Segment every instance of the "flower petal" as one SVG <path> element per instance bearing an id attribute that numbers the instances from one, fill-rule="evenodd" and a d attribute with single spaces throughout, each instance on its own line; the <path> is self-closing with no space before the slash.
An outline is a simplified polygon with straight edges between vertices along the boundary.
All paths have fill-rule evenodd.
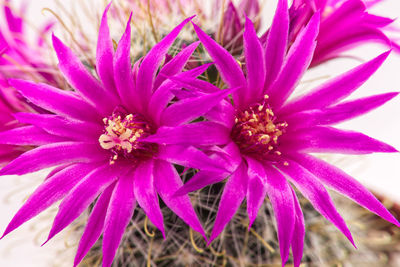
<path id="1" fill-rule="evenodd" d="M 315 126 L 315 127 L 285 134 L 281 139 L 282 144 L 280 149 L 287 151 L 299 151 L 312 153 L 315 152 L 351 154 L 367 154 L 377 152 L 382 152 L 389 153 L 398 152 L 396 149 L 389 145 L 360 133 L 346 130 L 341 130 L 330 127 Z"/>
<path id="2" fill-rule="evenodd" d="M 282 114 L 287 114 L 307 110 L 327 107 L 343 99 L 348 96 L 363 84 L 382 64 L 391 52 L 389 51 L 382 54 L 374 59 L 359 66 L 327 82 L 317 88 L 311 92 L 297 98 L 287 104 L 277 113 Z"/>
<path id="3" fill-rule="evenodd" d="M 232 218 L 246 196 L 248 179 L 246 167 L 243 162 L 238 168 L 232 175 L 228 180 L 226 184 L 220 200 L 219 206 L 213 229 L 209 240 L 208 245 L 220 234 L 226 225 Z"/>
<path id="4" fill-rule="evenodd" d="M 100 26 L 98 37 L 96 53 L 96 66 L 97 72 L 103 84 L 107 90 L 111 91 L 115 91 L 115 85 L 113 77 L 114 77 L 113 61 L 114 53 L 113 44 L 110 35 L 107 18 L 107 14 L 110 7 L 112 3 L 109 3 L 104 11 L 101 21 Z"/>
<path id="5" fill-rule="evenodd" d="M 289 256 L 291 242 L 292 242 L 293 233 L 295 226 L 295 218 L 296 214 L 294 201 L 292 193 L 292 189 L 286 179 L 278 170 L 271 166 L 265 166 L 265 171 L 267 179 L 265 186 L 266 186 L 266 190 L 272 205 L 277 222 L 279 246 L 280 246 L 280 252 L 283 265 L 285 264 Z"/>
<path id="6" fill-rule="evenodd" d="M 1 132 L 0 133 L 0 144 L 19 145 L 35 145 L 37 146 L 51 144 L 51 143 L 67 141 L 65 138 L 59 136 L 55 136 L 48 133 L 37 127 L 33 126 L 24 126 Z"/>
<path id="7" fill-rule="evenodd" d="M 118 180 L 113 193 L 111 197 L 106 216 L 104 225 L 103 242 L 103 267 L 111 267 L 113 260 L 126 228 L 128 225 L 133 215 L 136 202 L 133 189 L 133 177 L 122 176 Z"/>
<path id="8" fill-rule="evenodd" d="M 172 165 L 173 164 L 158 160 L 155 163 L 154 172 L 154 176 L 156 189 L 158 193 L 166 205 L 177 215 L 194 230 L 202 234 L 206 239 L 206 235 L 191 203 L 189 196 L 177 196 L 173 194 L 178 188 L 182 186 L 182 181 L 179 175 Z"/>
<path id="9" fill-rule="evenodd" d="M 315 209 L 323 215 L 327 219 L 335 225 L 349 240 L 355 247 L 354 242 L 351 234 L 343 219 L 337 211 L 327 191 L 314 175 L 302 167 L 297 163 L 291 160 L 286 160 L 289 164 L 286 166 L 283 164 L 279 164 L 279 169 L 286 173 L 291 180 L 304 196 L 311 202 Z"/>
<path id="10" fill-rule="evenodd" d="M 271 27 L 269 31 L 265 50 L 266 74 L 264 91 L 268 90 L 269 87 L 275 80 L 282 67 L 288 44 L 289 22 L 288 4 L 286 0 L 279 0 L 278 4 Z"/>
<path id="11" fill-rule="evenodd" d="M 281 71 L 275 81 L 271 85 L 266 92 L 270 97 L 269 101 L 273 107 L 278 108 L 284 103 L 291 94 L 311 62 L 316 44 L 316 40 L 319 31 L 320 15 L 318 11 L 310 20 L 307 26 L 302 30 L 290 49 Z"/>
<path id="12" fill-rule="evenodd" d="M 247 194 L 247 211 L 249 219 L 249 229 L 255 220 L 258 212 L 261 206 L 265 199 L 267 193 L 266 180 L 266 176 L 264 168 L 260 162 L 250 157 L 246 157 L 246 160 L 248 167 L 247 173 L 249 178 Z"/>
<path id="13" fill-rule="evenodd" d="M 250 19 L 246 17 L 245 30 L 243 35 L 244 45 L 244 50 L 246 63 L 247 75 L 248 89 L 244 91 L 243 97 L 246 97 L 247 103 L 251 104 L 258 100 L 262 97 L 262 93 L 266 76 L 266 66 L 264 58 L 264 53 L 263 48 L 257 35 L 253 24 Z"/>
<path id="14" fill-rule="evenodd" d="M 103 161 L 108 159 L 108 154 L 96 144 L 88 144 L 81 142 L 61 142 L 42 146 L 26 152 L 1 169 L 0 171 L 0 175 L 13 174 L 20 175 L 40 170 L 46 168 L 62 164 L 78 162 L 85 163 L 99 161 Z"/>
<path id="15" fill-rule="evenodd" d="M 131 22 L 132 14 L 131 14 L 128 21 L 125 31 L 118 44 L 116 52 L 114 58 L 114 70 L 119 70 L 114 72 L 114 78 L 117 90 L 121 100 L 124 105 L 129 107 L 133 109 L 139 105 L 138 102 L 140 98 L 137 93 L 135 86 L 135 83 L 132 71 L 131 61 L 130 57 L 131 45 L 131 28 L 130 24 Z"/>
<path id="16" fill-rule="evenodd" d="M 99 238 L 103 230 L 108 205 L 115 186 L 116 185 L 112 184 L 103 192 L 97 201 L 91 213 L 82 236 L 80 240 L 76 255 L 74 261 L 74 267 L 78 266 L 78 265 L 89 251 L 90 249 L 95 243 Z"/>
<path id="17" fill-rule="evenodd" d="M 34 104 L 42 108 L 63 116 L 70 117 L 82 120 L 90 120 L 101 119 L 101 117 L 93 107 L 76 95 L 69 91 L 61 90 L 45 84 L 36 84 L 28 81 L 18 80 L 9 80 L 9 83 L 20 92 L 20 93 Z"/>
<path id="18" fill-rule="evenodd" d="M 59 67 L 67 80 L 88 103 L 95 107 L 105 116 L 110 115 L 118 102 L 116 96 L 109 91 L 104 89 L 100 82 L 93 77 L 76 55 L 56 37 L 53 34 L 53 45 L 59 61 Z M 100 93 L 104 97 L 98 97 Z"/>
<path id="19" fill-rule="evenodd" d="M 60 204 L 58 213 L 55 218 L 47 240 L 43 245 L 49 241 L 53 237 L 66 227 L 80 215 L 95 199 L 105 189 L 115 181 L 120 173 L 119 166 L 111 166 L 107 163 L 106 165 L 95 169 L 91 172 L 76 185 L 63 200 Z"/>
<path id="20" fill-rule="evenodd" d="M 160 208 L 157 194 L 156 189 L 154 183 L 154 160 L 149 160 L 140 163 L 137 167 L 135 171 L 134 178 L 134 196 L 136 197 L 137 201 L 140 206 L 144 211 L 150 220 L 162 233 L 165 239 L 165 232 L 163 220 L 163 216 Z"/>
<path id="21" fill-rule="evenodd" d="M 101 134 L 104 128 L 99 124 L 88 122 L 66 119 L 60 116 L 49 114 L 23 113 L 16 113 L 14 115 L 19 122 L 24 123 L 31 124 L 40 128 L 52 135 L 57 135 L 58 138 L 63 137 L 80 141 L 93 142 L 98 142 L 98 138 Z"/>
<path id="22" fill-rule="evenodd" d="M 294 267 L 299 267 L 301 263 L 301 261 L 303 254 L 303 250 L 305 234 L 305 227 L 304 218 L 299 202 L 295 193 L 293 189 L 292 188 L 292 193 L 295 206 L 295 212 L 296 214 L 295 219 L 295 223 L 292 240 L 291 244 L 293 257 Z"/>
<path id="23" fill-rule="evenodd" d="M 64 168 L 41 184 L 32 194 L 16 214 L 8 225 L 2 237 L 3 237 L 40 213 L 65 196 L 76 184 L 92 170 L 95 166 L 91 164 L 75 164 Z"/>
<path id="24" fill-rule="evenodd" d="M 371 96 L 338 104 L 339 105 L 332 106 L 324 110 L 319 119 L 321 124 L 330 124 L 342 122 L 362 115 L 366 113 L 379 107 L 398 95 L 398 92 L 391 92 L 393 93 L 388 93 Z"/>
<path id="25" fill-rule="evenodd" d="M 376 198 L 371 192 L 355 179 L 351 177 L 341 170 L 313 156 L 304 154 L 296 154 L 291 157 L 318 178 L 326 185 L 340 193 L 345 195 L 360 205 L 373 212 L 384 219 L 398 226 L 400 226 L 399 222 L 389 212 Z"/>
<path id="26" fill-rule="evenodd" d="M 320 110 L 312 110 L 295 113 L 283 118 L 283 120 L 287 122 L 291 131 L 306 128 L 312 127 L 316 125 L 328 125 L 340 123 L 362 115 L 377 108 L 398 95 L 400 93 L 394 92 L 392 93 L 388 93 L 377 95 L 367 97 L 349 101 Z"/>

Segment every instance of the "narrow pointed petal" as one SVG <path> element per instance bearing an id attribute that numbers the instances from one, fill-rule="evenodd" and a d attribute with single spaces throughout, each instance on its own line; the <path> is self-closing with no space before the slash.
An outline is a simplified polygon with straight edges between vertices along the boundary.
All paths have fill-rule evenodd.
<path id="1" fill-rule="evenodd" d="M 6 131 L 0 133 L 0 144 L 19 145 L 34 145 L 38 146 L 67 141 L 65 138 L 59 136 L 55 136 L 48 133 L 37 127 L 33 126 L 25 126 L 16 128 Z"/>
<path id="2" fill-rule="evenodd" d="M 97 118 L 101 119 L 101 117 L 93 107 L 76 95 L 69 91 L 65 91 L 45 84 L 36 84 L 28 81 L 18 80 L 9 80 L 9 83 L 20 92 L 20 93 L 34 104 L 59 115 L 80 119 L 85 119 L 92 120 Z"/>
<path id="3" fill-rule="evenodd" d="M 163 216 L 160 208 L 157 193 L 154 184 L 154 160 L 149 160 L 140 163 L 137 167 L 135 171 L 134 178 L 134 195 L 137 201 L 140 206 L 144 211 L 148 217 L 151 222 L 161 231 L 165 238 L 165 232 L 163 220 Z"/>
<path id="4" fill-rule="evenodd" d="M 115 185 L 110 185 L 101 195 L 97 201 L 91 213 L 82 236 L 80 240 L 76 255 L 74 261 L 74 267 L 78 266 L 78 265 L 96 242 L 100 236 L 103 231 L 107 208 L 109 204 L 111 196 L 113 192 Z"/>
<path id="5" fill-rule="evenodd" d="M 157 76 L 154 84 L 154 88 L 157 88 L 164 82 L 167 77 L 173 76 L 177 74 L 182 71 L 185 66 L 198 46 L 200 42 L 194 42 L 183 49 L 166 64 L 162 68 Z"/>
<path id="6" fill-rule="evenodd" d="M 209 245 L 223 230 L 226 225 L 232 218 L 240 206 L 246 195 L 247 189 L 248 178 L 247 173 L 247 167 L 242 163 L 238 168 L 232 175 L 228 180 L 224 188 L 219 205 L 217 214 L 211 236 L 208 242 Z"/>
<path id="7" fill-rule="evenodd" d="M 102 16 L 99 32 L 97 44 L 96 55 L 96 66 L 97 72 L 103 84 L 107 90 L 111 91 L 115 91 L 115 85 L 113 77 L 114 70 L 113 67 L 113 61 L 114 53 L 113 44 L 110 35 L 107 18 L 107 14 L 110 7 L 111 3 L 109 3 L 106 8 Z"/>
<path id="8" fill-rule="evenodd" d="M 95 169 L 91 172 L 76 185 L 63 200 L 59 206 L 59 210 L 55 218 L 47 240 L 44 244 L 66 227 L 80 215 L 95 199 L 103 191 L 117 179 L 117 175 L 121 173 L 117 166 L 111 166 L 107 163 L 106 165 Z"/>
<path id="9" fill-rule="evenodd" d="M 264 91 L 268 90 L 269 86 L 274 82 L 280 71 L 285 57 L 288 43 L 289 25 L 289 21 L 288 4 L 286 0 L 279 0 L 276 12 L 269 32 L 265 50 L 266 74 L 265 86 Z"/>
<path id="10" fill-rule="evenodd" d="M 319 119 L 321 124 L 331 124 L 336 123 L 343 122 L 356 117 L 360 116 L 369 112 L 379 107 L 395 97 L 400 93 L 397 92 L 394 92 L 371 96 L 363 98 L 342 103 L 328 108 L 324 110 Z"/>
<path id="11" fill-rule="evenodd" d="M 115 95 L 110 93 L 110 91 L 104 89 L 100 82 L 94 78 L 79 59 L 73 53 L 70 48 L 64 45 L 58 38 L 53 35 L 53 45 L 59 61 L 59 67 L 70 85 L 71 84 L 86 101 L 101 111 L 103 115 L 110 115 L 117 103 L 117 99 Z M 98 97 L 100 93 L 104 97 Z"/>
<path id="12" fill-rule="evenodd" d="M 63 137 L 80 141 L 95 142 L 97 143 L 98 138 L 104 129 L 100 124 L 95 124 L 95 123 L 66 119 L 60 116 L 49 114 L 23 113 L 16 113 L 14 115 L 17 120 L 22 123 L 31 124 L 38 127 L 51 134 L 58 138 Z"/>
<path id="13" fill-rule="evenodd" d="M 390 153 L 399 152 L 394 148 L 387 144 L 367 136 L 361 133 L 347 130 L 341 130 L 330 127 L 315 126 L 315 127 L 291 133 L 287 133 L 281 140 L 282 144 L 281 149 L 288 151 L 299 151 L 311 153 L 317 153 L 321 152 L 326 153 L 359 154 L 367 154 L 377 152 Z M 300 143 L 299 140 L 303 140 Z"/>
<path id="14" fill-rule="evenodd" d="M 270 97 L 270 102 L 273 107 L 279 108 L 287 99 L 291 94 L 297 85 L 299 81 L 310 64 L 313 57 L 313 53 L 316 46 L 316 40 L 319 31 L 320 15 L 318 11 L 310 20 L 307 26 L 302 30 L 289 50 L 286 60 L 279 75 L 275 81 L 266 92 Z"/>
<path id="15" fill-rule="evenodd" d="M 220 90 L 215 93 L 203 95 L 198 97 L 190 98 L 182 100 L 172 105 L 165 109 L 162 115 L 161 120 L 162 125 L 174 126 L 189 122 L 203 115 L 209 111 L 220 102 L 235 90 L 233 89 L 228 89 L 224 90 Z M 186 111 L 190 110 L 190 112 Z"/>
<path id="16" fill-rule="evenodd" d="M 203 152 L 192 146 L 172 145 L 165 146 L 159 146 L 159 152 L 157 156 L 158 159 L 162 159 L 175 164 L 179 164 L 186 167 L 217 172 L 225 171 L 229 164 L 223 165 L 217 163 Z"/>
<path id="17" fill-rule="evenodd" d="M 203 45 L 211 57 L 215 62 L 216 66 L 220 73 L 223 79 L 227 83 L 229 87 L 234 88 L 238 87 L 242 89 L 236 91 L 233 95 L 235 104 L 240 105 L 241 101 L 240 96 L 242 91 L 246 90 L 247 86 L 247 82 L 241 69 L 241 68 L 235 59 L 221 46 L 217 43 L 198 27 L 197 25 L 193 24 L 195 31 Z"/>
<path id="18" fill-rule="evenodd" d="M 376 198 L 371 192 L 356 180 L 338 168 L 310 155 L 302 154 L 296 154 L 291 157 L 302 166 L 312 173 L 326 185 L 351 199 L 360 205 L 388 221 L 398 226 L 400 226 L 399 222 L 395 218 Z"/>
<path id="19" fill-rule="evenodd" d="M 80 142 L 61 142 L 42 146 L 26 152 L 1 169 L 0 172 L 1 175 L 12 174 L 20 175 L 63 164 L 77 162 L 84 163 L 108 160 L 109 155 L 97 144 L 88 144 Z"/>
<path id="20" fill-rule="evenodd" d="M 300 267 L 301 261 L 303 255 L 303 251 L 305 234 L 305 227 L 304 218 L 299 202 L 295 193 L 293 189 L 292 188 L 292 193 L 294 201 L 295 207 L 296 216 L 295 219 L 295 223 L 292 240 L 291 244 L 293 257 L 294 267 Z"/>
<path id="21" fill-rule="evenodd" d="M 153 91 L 153 87 L 156 73 L 158 69 L 168 50 L 175 40 L 182 29 L 193 17 L 191 17 L 186 19 L 180 24 L 176 27 L 166 36 L 157 44 L 150 50 L 144 58 L 139 68 L 136 83 L 136 87 L 145 102 L 149 101 Z"/>
<path id="22" fill-rule="evenodd" d="M 253 103 L 259 99 L 262 95 L 266 74 L 266 67 L 264 57 L 264 53 L 263 48 L 257 35 L 253 24 L 250 19 L 246 17 L 245 29 L 243 37 L 244 43 L 244 50 L 246 62 L 248 89 L 246 90 L 244 96 L 249 103 Z"/>
<path id="23" fill-rule="evenodd" d="M 168 163 L 164 161 L 156 161 L 154 170 L 155 170 L 154 176 L 156 189 L 158 193 L 166 205 L 176 214 L 187 224 L 194 230 L 203 235 L 206 239 L 206 235 L 191 203 L 189 196 L 186 195 L 182 196 L 175 196 L 174 193 L 177 189 L 183 185 L 182 181 L 179 175 L 171 163 Z"/>
<path id="24" fill-rule="evenodd" d="M 250 229 L 257 216 L 259 210 L 261 206 L 265 199 L 267 193 L 266 180 L 266 174 L 264 168 L 260 162 L 250 157 L 246 157 L 246 160 L 248 167 L 247 173 L 249 178 L 247 194 L 247 209 L 249 220 L 249 224 L 248 228 Z"/>
<path id="25" fill-rule="evenodd" d="M 198 122 L 174 127 L 168 127 L 166 126 L 160 127 L 156 133 L 142 140 L 148 142 L 162 144 L 178 144 L 191 145 L 195 144 L 200 145 L 208 145 L 225 144 L 229 142 L 230 138 L 230 131 L 224 126 L 218 123 L 211 122 L 207 121 Z"/>
<path id="26" fill-rule="evenodd" d="M 123 176 L 118 179 L 118 180 L 110 201 L 105 220 L 103 238 L 103 267 L 109 267 L 111 266 L 119 245 L 122 239 L 125 229 L 128 225 L 133 215 L 136 202 L 134 195 L 133 184 L 133 177 Z"/>
<path id="27" fill-rule="evenodd" d="M 324 187 L 318 180 L 315 176 L 295 162 L 291 160 L 286 161 L 290 164 L 287 166 L 280 164 L 279 169 L 287 174 L 290 179 L 305 197 L 311 202 L 315 209 L 323 215 L 327 219 L 331 222 L 345 235 L 354 246 L 354 242 L 351 234 L 343 219 L 337 211 L 332 200 L 327 191 Z"/>
<path id="28" fill-rule="evenodd" d="M 373 110 L 384 104 L 398 95 L 400 93 L 395 92 L 391 93 L 388 93 L 366 97 L 341 103 L 337 105 L 326 108 L 322 110 L 312 110 L 295 113 L 283 118 L 288 123 L 291 131 L 312 127 L 318 125 L 328 125 L 340 123 L 365 114 L 372 110 Z"/>
<path id="29" fill-rule="evenodd" d="M 325 83 L 306 95 L 298 97 L 283 107 L 279 112 L 281 114 L 287 114 L 305 110 L 323 108 L 331 105 L 345 98 L 366 82 L 371 75 L 375 73 L 391 52 L 388 51 L 373 59 Z"/>
<path id="30" fill-rule="evenodd" d="M 95 166 L 88 164 L 75 164 L 61 170 L 41 184 L 18 211 L 11 221 L 8 225 L 3 235 L 3 237 L 27 221 L 31 219 L 65 196 L 79 181 L 91 171 Z"/>
<path id="31" fill-rule="evenodd" d="M 296 214 L 294 201 L 292 193 L 292 189 L 286 179 L 278 170 L 273 167 L 269 166 L 265 166 L 265 170 L 267 179 L 265 186 L 266 186 L 266 190 L 272 205 L 276 219 L 277 223 L 279 244 L 282 263 L 285 264 L 289 256 L 290 249 L 293 233 L 295 226 L 295 220 Z"/>
<path id="32" fill-rule="evenodd" d="M 131 22 L 132 14 L 131 14 L 128 21 L 125 31 L 118 44 L 114 59 L 114 70 L 118 70 L 114 72 L 114 78 L 117 90 L 120 98 L 123 104 L 130 107 L 133 109 L 138 106 L 139 97 L 135 88 L 135 83 L 134 78 L 132 73 L 132 69 L 130 56 L 131 46 L 131 28 L 130 24 Z"/>

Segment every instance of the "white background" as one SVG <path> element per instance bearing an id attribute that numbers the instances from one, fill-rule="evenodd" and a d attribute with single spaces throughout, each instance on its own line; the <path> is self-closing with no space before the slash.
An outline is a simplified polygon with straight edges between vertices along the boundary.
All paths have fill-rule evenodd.
<path id="1" fill-rule="evenodd" d="M 70 242 L 74 239 L 67 236 L 70 231 L 66 230 L 42 249 L 39 244 L 45 240 L 56 210 L 55 206 L 50 211 L 28 223 L 0 241 L 0 266 L 4 267 L 41 266 L 72 266 L 74 250 L 65 246 L 65 241 Z M 355 156 L 336 156 L 328 158 L 373 190 L 387 196 L 396 201 L 400 202 L 400 154 L 378 154 L 359 157 Z M 400 98 L 399 96 L 381 108 L 363 117 L 341 125 L 342 128 L 355 129 L 374 137 L 387 142 L 400 150 Z M 43 178 L 44 172 L 37 174 L 20 177 L 12 176 L 0 177 L 0 232 L 3 232 L 7 224 L 29 194 L 40 182 Z M 369 95 L 393 91 L 400 91 L 400 55 L 392 54 L 379 71 L 352 97 Z M 325 76 L 332 77 L 360 63 L 353 60 L 338 60 L 310 72 L 304 80 Z M 387 0 L 382 4 L 374 8 L 375 12 L 393 18 L 400 16 L 400 0 Z M 48 0 L 36 1 L 30 10 L 30 19 L 37 21 L 43 20 L 45 15 L 40 12 L 43 6 L 53 7 L 54 2 Z M 353 53 L 364 59 L 370 59 L 386 49 L 378 46 L 369 46 L 356 49 Z M 267 13 L 273 12 L 273 2 L 268 0 Z M 321 83 L 321 79 L 310 85 Z"/>

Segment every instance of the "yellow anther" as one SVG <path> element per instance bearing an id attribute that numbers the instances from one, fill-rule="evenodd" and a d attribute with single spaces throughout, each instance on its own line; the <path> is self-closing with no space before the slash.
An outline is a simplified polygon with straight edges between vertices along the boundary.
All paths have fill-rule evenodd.
<path id="1" fill-rule="evenodd" d="M 285 166 L 289 166 L 289 164 L 286 160 L 283 164 Z"/>

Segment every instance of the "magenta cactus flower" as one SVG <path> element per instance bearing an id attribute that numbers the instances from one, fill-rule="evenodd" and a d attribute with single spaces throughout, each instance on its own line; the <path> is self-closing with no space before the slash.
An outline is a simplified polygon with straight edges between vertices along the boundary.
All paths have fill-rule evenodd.
<path id="1" fill-rule="evenodd" d="M 394 97 L 399 93 L 386 93 L 349 101 L 342 101 L 364 83 L 382 64 L 390 52 L 385 53 L 325 83 L 304 95 L 288 100 L 312 60 L 320 23 L 319 13 L 315 14 L 307 25 L 299 34 L 286 55 L 286 47 L 289 30 L 289 17 L 286 0 L 280 0 L 267 41 L 266 48 L 263 47 L 250 20 L 246 21 L 244 36 L 245 66 L 244 70 L 229 53 L 201 30 L 198 26 L 194 25 L 197 35 L 213 60 L 227 86 L 239 88 L 232 93 L 232 101 L 226 100 L 206 114 L 205 118 L 210 122 L 218 122 L 219 126 L 212 129 L 198 129 L 205 136 L 198 139 L 198 145 L 215 153 L 216 157 L 228 158 L 233 166 L 224 172 L 201 171 L 186 183 L 175 195 L 181 195 L 227 179 L 209 242 L 213 241 L 221 232 L 233 216 L 245 198 L 247 198 L 247 210 L 251 226 L 264 199 L 268 195 L 275 212 L 281 256 L 283 265 L 288 259 L 292 247 L 294 265 L 299 266 L 301 262 L 305 230 L 302 212 L 291 183 L 310 201 L 314 208 L 332 223 L 354 244 L 351 234 L 324 186 L 334 189 L 395 225 L 400 226 L 398 222 L 376 198 L 364 186 L 341 170 L 317 158 L 309 153 L 320 153 L 366 154 L 375 152 L 388 153 L 397 152 L 396 148 L 358 132 L 336 129 L 332 125 L 360 116 L 380 106 Z M 179 84 L 192 90 L 194 95 L 221 91 L 213 85 L 198 81 L 194 82 L 176 77 L 172 79 Z M 221 141 L 210 144 L 208 136 L 217 136 L 218 132 L 229 136 L 229 141 L 225 143 Z M 166 133 L 162 135 L 155 134 L 149 138 L 154 142 L 170 143 Z M 177 131 L 171 130 L 168 135 L 174 136 Z M 184 135 L 179 138 L 187 139 Z"/>
<path id="2" fill-rule="evenodd" d="M 37 81 L 45 82 L 57 85 L 57 76 L 50 70 L 50 66 L 46 61 L 44 51 L 48 48 L 45 43 L 44 36 L 53 28 L 54 22 L 48 22 L 43 25 L 40 30 L 34 32 L 35 38 L 35 42 L 31 42 L 28 37 L 28 31 L 26 23 L 24 20 L 26 5 L 22 5 L 18 11 L 14 11 L 9 0 L 7 0 L 0 6 L 3 12 L 4 22 L 0 27 L 0 53 L 3 55 L 0 58 L 0 84 L 4 87 L 8 87 L 7 78 L 13 77 L 34 79 Z"/>
<path id="3" fill-rule="evenodd" d="M 321 24 L 313 59 L 311 66 L 315 66 L 340 55 L 344 52 L 350 49 L 368 42 L 373 42 L 382 43 L 388 47 L 393 47 L 400 51 L 399 46 L 396 42 L 388 37 L 385 28 L 393 22 L 393 19 L 388 18 L 368 13 L 368 8 L 380 1 L 346 0 L 345 1 L 329 0 L 314 0 L 310 1 L 298 0 L 294 0 L 290 10 L 290 35 L 289 42 L 293 41 L 300 31 L 308 22 L 312 15 L 316 12 L 320 12 L 321 16 Z"/>
<path id="4" fill-rule="evenodd" d="M 79 244 L 74 266 L 78 265 L 94 243 L 103 234 L 103 266 L 111 266 L 115 254 L 125 229 L 131 218 L 137 202 L 152 222 L 164 235 L 163 217 L 159 206 L 158 195 L 166 205 L 194 230 L 205 235 L 188 196 L 172 197 L 173 193 L 183 184 L 173 164 L 214 171 L 223 170 L 221 166 L 215 163 L 204 153 L 193 146 L 199 134 L 191 129 L 198 124 L 205 128 L 220 127 L 216 122 L 189 123 L 213 107 L 229 94 L 229 90 L 178 102 L 170 103 L 174 96 L 173 92 L 180 89 L 167 78 L 175 75 L 183 79 L 194 79 L 206 69 L 206 65 L 185 72 L 181 71 L 199 43 L 193 43 L 184 49 L 160 69 L 162 61 L 181 30 L 192 18 L 186 19 L 166 36 L 132 67 L 130 56 L 131 31 L 130 20 L 115 52 L 107 23 L 107 7 L 102 18 L 97 45 L 96 63 L 99 80 L 92 75 L 74 53 L 53 35 L 53 45 L 57 55 L 61 72 L 74 90 L 66 91 L 44 84 L 20 80 L 10 80 L 11 84 L 25 97 L 34 104 L 48 111 L 48 114 L 16 113 L 16 118 L 25 126 L 0 133 L 0 143 L 7 145 L 33 145 L 38 147 L 23 154 L 0 170 L 0 175 L 20 175 L 37 171 L 49 167 L 58 166 L 35 191 L 17 213 L 5 231 L 3 237 L 57 201 L 62 200 L 51 230 L 45 243 L 71 223 L 97 199 Z M 162 133 L 163 129 L 172 129 L 186 136 L 185 143 L 159 144 L 148 141 L 155 133 Z M 214 141 L 227 138 L 221 134 L 209 137 Z"/>

